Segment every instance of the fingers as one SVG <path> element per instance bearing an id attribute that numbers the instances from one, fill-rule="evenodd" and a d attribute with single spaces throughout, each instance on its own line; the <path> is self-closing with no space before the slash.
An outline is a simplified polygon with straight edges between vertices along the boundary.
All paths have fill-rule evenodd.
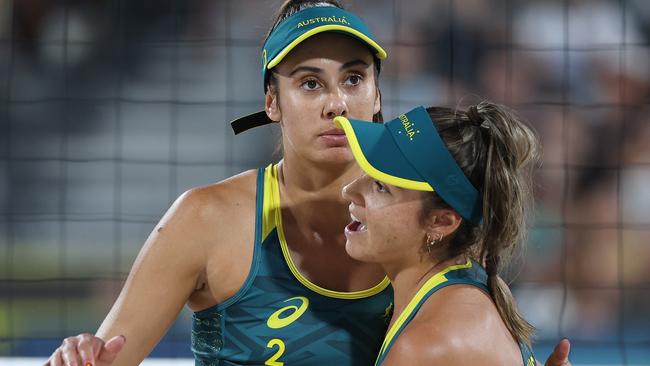
<path id="1" fill-rule="evenodd" d="M 45 366 L 95 366 L 98 356 L 104 347 L 104 343 L 102 339 L 91 334 L 86 333 L 64 339 L 61 346 L 56 350 L 48 360 Z"/>
<path id="2" fill-rule="evenodd" d="M 53 365 L 52 360 L 54 356 L 54 352 L 46 361 L 42 366 L 49 366 Z"/>
<path id="3" fill-rule="evenodd" d="M 552 353 L 549 357 L 544 366 L 571 366 L 571 363 L 569 361 L 570 347 L 570 343 L 568 339 L 564 338 L 557 344 Z"/>
<path id="4" fill-rule="evenodd" d="M 82 334 L 76 337 L 78 341 L 77 348 L 80 359 L 82 363 L 80 366 L 92 366 L 96 365 L 96 357 L 100 352 L 104 344 L 102 339 L 90 334 Z"/>
<path id="5" fill-rule="evenodd" d="M 564 362 L 566 366 L 572 366 L 571 362 L 569 361 L 570 351 L 571 346 L 570 343 L 569 339 L 565 338 L 564 339 L 560 341 L 560 342 L 556 348 L 560 347 L 561 348 L 561 352 L 564 353 L 564 357 L 563 362 Z"/>
<path id="6" fill-rule="evenodd" d="M 81 366 L 81 359 L 78 354 L 77 347 L 78 340 L 74 337 L 69 337 L 64 340 L 62 345 L 59 349 L 61 350 L 61 357 L 63 361 L 65 366 Z"/>
<path id="7" fill-rule="evenodd" d="M 111 338 L 108 340 L 102 349 L 97 359 L 103 363 L 109 364 L 113 362 L 119 353 L 123 348 L 126 342 L 126 338 L 122 335 Z"/>
<path id="8" fill-rule="evenodd" d="M 50 366 L 65 366 L 62 357 L 62 352 L 61 348 L 57 348 L 53 354 L 50 358 L 48 364 Z"/>

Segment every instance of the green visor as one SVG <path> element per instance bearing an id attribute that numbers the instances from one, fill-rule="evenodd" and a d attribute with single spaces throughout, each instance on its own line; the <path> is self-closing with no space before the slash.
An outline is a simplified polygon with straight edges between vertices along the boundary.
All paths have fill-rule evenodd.
<path id="1" fill-rule="evenodd" d="M 284 20 L 274 28 L 264 45 L 262 53 L 262 74 L 264 86 L 264 92 L 266 92 L 270 70 L 277 65 L 297 46 L 305 40 L 314 35 L 324 32 L 335 32 L 354 37 L 369 47 L 377 59 L 385 59 L 388 55 L 377 43 L 364 22 L 356 15 L 334 6 L 321 6 L 310 8 L 300 11 Z M 263 111 L 239 118 L 231 122 L 231 126 L 236 134 L 255 127 L 273 123 Z"/>
<path id="2" fill-rule="evenodd" d="M 475 224 L 482 222 L 482 198 L 480 194 L 465 175 L 452 156 L 437 131 L 425 108 L 418 107 L 392 120 L 381 124 L 358 120 L 350 120 L 341 116 L 334 118 L 334 123 L 345 131 L 352 152 L 357 162 L 364 172 L 375 179 L 402 188 L 424 191 L 434 191 L 462 217 Z"/>

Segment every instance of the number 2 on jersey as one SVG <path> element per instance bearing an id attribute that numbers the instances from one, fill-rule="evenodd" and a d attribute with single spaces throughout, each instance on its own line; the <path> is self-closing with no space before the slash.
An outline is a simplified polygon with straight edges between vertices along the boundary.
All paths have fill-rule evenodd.
<path id="1" fill-rule="evenodd" d="M 301 305 L 289 305 L 282 308 L 273 313 L 267 320 L 267 326 L 272 329 L 281 329 L 293 323 L 305 313 L 309 305 L 309 299 L 302 296 L 296 296 L 283 301 L 299 301 Z M 278 347 L 277 351 L 265 362 L 265 366 L 283 366 L 285 362 L 278 361 L 285 351 L 285 343 L 281 339 L 275 338 L 267 342 L 267 347 L 272 349 L 276 346 Z"/>
<path id="2" fill-rule="evenodd" d="M 285 350 L 285 345 L 283 341 L 279 339 L 271 339 L 267 344 L 267 348 L 274 348 L 274 346 L 278 346 L 278 349 L 276 353 L 268 359 L 265 363 L 265 365 L 270 366 L 283 366 L 284 364 L 283 362 L 277 361 L 283 354 Z"/>

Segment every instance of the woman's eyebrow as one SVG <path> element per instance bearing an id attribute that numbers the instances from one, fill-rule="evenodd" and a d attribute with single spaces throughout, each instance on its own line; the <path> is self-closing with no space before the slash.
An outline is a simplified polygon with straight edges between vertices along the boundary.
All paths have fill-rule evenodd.
<path id="1" fill-rule="evenodd" d="M 289 77 L 290 77 L 300 72 L 321 73 L 324 71 L 320 68 L 312 66 L 299 66 L 290 72 Z M 360 59 L 358 59 L 347 62 L 340 67 L 340 70 L 342 70 L 354 67 L 360 65 L 364 67 L 368 67 L 369 65 L 368 63 Z"/>
<path id="2" fill-rule="evenodd" d="M 296 68 L 289 74 L 289 78 L 290 77 L 297 73 L 302 72 L 321 73 L 323 70 L 319 68 L 310 66 L 300 66 Z"/>
<path id="3" fill-rule="evenodd" d="M 354 60 L 347 62 L 340 67 L 340 71 L 341 70 L 349 68 L 360 65 L 367 67 L 370 65 L 368 63 L 360 59 L 355 59 L 357 60 Z"/>

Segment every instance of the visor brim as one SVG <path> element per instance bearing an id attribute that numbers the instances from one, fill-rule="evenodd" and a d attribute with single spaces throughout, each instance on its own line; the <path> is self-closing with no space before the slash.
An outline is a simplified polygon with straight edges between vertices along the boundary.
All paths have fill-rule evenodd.
<path id="1" fill-rule="evenodd" d="M 433 191 L 431 185 L 425 181 L 401 152 L 390 132 L 384 124 L 357 120 L 349 120 L 345 117 L 339 116 L 334 119 L 334 123 L 345 132 L 351 150 L 358 164 L 364 172 L 375 179 L 402 188 L 423 191 Z"/>
<path id="2" fill-rule="evenodd" d="M 386 51 L 376 42 L 371 38 L 358 30 L 351 27 L 340 25 L 334 25 L 330 24 L 314 28 L 302 34 L 286 46 L 272 59 L 266 64 L 266 69 L 269 70 L 278 65 L 284 58 L 288 54 L 301 43 L 314 35 L 325 32 L 333 32 L 342 33 L 353 37 L 370 47 L 375 52 L 374 56 L 381 60 L 385 59 L 387 55 Z"/>

